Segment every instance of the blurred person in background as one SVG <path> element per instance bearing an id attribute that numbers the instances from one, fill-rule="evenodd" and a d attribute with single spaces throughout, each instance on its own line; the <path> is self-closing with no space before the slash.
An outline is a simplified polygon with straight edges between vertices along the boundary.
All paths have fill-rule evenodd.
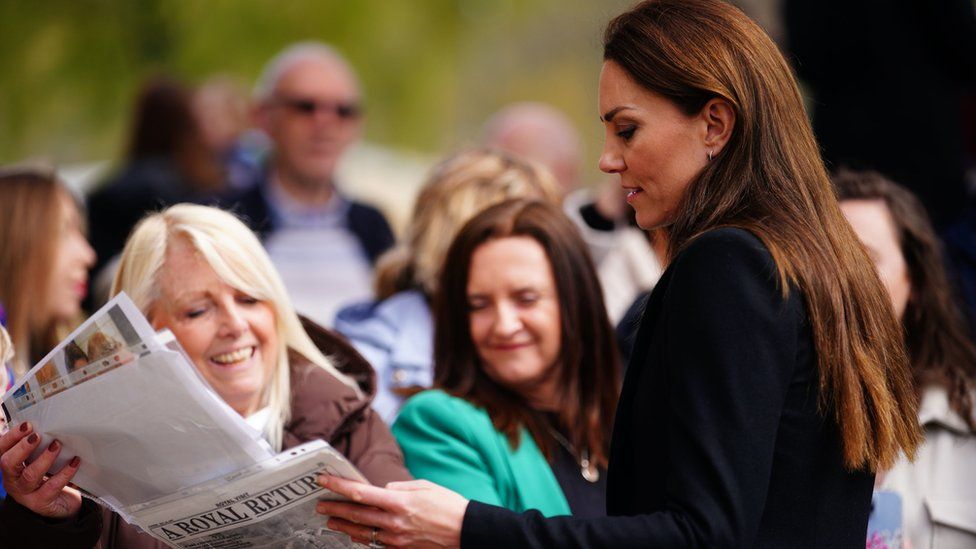
<path id="1" fill-rule="evenodd" d="M 251 127 L 251 106 L 247 91 L 239 81 L 229 75 L 219 74 L 208 78 L 195 89 L 192 102 L 195 114 L 200 124 L 205 143 L 223 168 L 229 188 L 239 189 L 255 183 L 270 146 L 267 136 L 262 131 Z"/>
<path id="2" fill-rule="evenodd" d="M 201 200 L 220 191 L 224 183 L 222 169 L 209 154 L 203 134 L 193 109 L 191 92 L 180 82 L 165 76 L 149 78 L 142 86 L 134 106 L 130 132 L 123 163 L 116 173 L 94 190 L 87 199 L 90 237 L 98 258 L 92 272 L 95 289 L 93 307 L 104 302 L 111 281 L 116 257 L 120 253 L 131 230 L 146 213 L 180 202 Z M 110 263 L 113 268 L 101 272 Z"/>
<path id="3" fill-rule="evenodd" d="M 7 315 L 7 327 L 14 347 L 13 374 L 19 377 L 51 350 L 82 317 L 82 302 L 88 292 L 88 273 L 97 257 L 86 239 L 83 215 L 74 197 L 52 172 L 27 168 L 2 168 L 0 174 L 0 298 Z"/>
<path id="4" fill-rule="evenodd" d="M 446 254 L 435 303 L 435 388 L 408 399 L 392 428 L 412 474 L 458 492 L 462 496 L 515 511 L 538 510 L 544 515 L 606 516 L 606 470 L 611 429 L 619 388 L 620 366 L 594 265 L 574 224 L 554 203 L 517 199 L 495 205 L 476 215 L 461 228 Z"/>
<path id="5" fill-rule="evenodd" d="M 657 253 L 651 245 L 651 234 L 636 227 L 632 210 L 626 203 L 625 194 L 617 183 L 608 179 L 596 188 L 580 187 L 580 167 L 583 156 L 582 143 L 576 128 L 563 112 L 547 104 L 534 102 L 521 102 L 506 106 L 490 117 L 484 126 L 482 139 L 485 144 L 519 155 L 548 167 L 556 177 L 563 195 L 564 210 L 579 228 L 597 266 L 609 315 L 613 322 L 618 322 L 638 295 L 651 289 L 661 275 L 664 256 Z"/>
<path id="6" fill-rule="evenodd" d="M 395 242 L 387 220 L 378 209 L 343 197 L 336 180 L 336 168 L 343 155 L 362 133 L 363 121 L 362 96 L 357 78 L 348 62 L 331 47 L 317 42 L 304 42 L 290 46 L 273 58 L 264 69 L 255 88 L 256 116 L 259 126 L 274 143 L 267 165 L 251 188 L 224 198 L 220 203 L 239 214 L 259 235 L 300 311 L 322 324 L 330 324 L 341 305 L 373 297 L 370 284 L 374 262 Z"/>
<path id="7" fill-rule="evenodd" d="M 124 249 L 112 293 L 126 292 L 156 329 L 170 329 L 195 367 L 218 395 L 279 451 L 316 439 L 324 439 L 350 460 L 369 481 L 381 485 L 392 481 L 409 479 L 400 450 L 387 427 L 369 406 L 376 381 L 367 362 L 340 337 L 297 316 L 281 281 L 257 238 L 244 224 L 227 212 L 204 206 L 181 204 L 145 218 L 134 230 Z M 46 480 L 41 479 L 62 449 L 58 440 L 49 440 L 26 422 L 0 437 L 0 467 L 8 495 L 0 512 L 0 530 L 13 547 L 91 547 L 99 539 L 102 547 L 161 548 L 165 545 L 125 522 L 65 485 L 81 465 L 76 459 Z M 49 450 L 24 465 L 32 450 L 41 447 Z"/>
<path id="8" fill-rule="evenodd" d="M 913 464 L 903 457 L 879 481 L 880 487 L 897 492 L 902 498 L 902 533 L 914 549 L 976 547 L 976 439 L 976 350 L 947 276 L 940 242 L 921 202 L 908 191 L 875 172 L 841 170 L 833 178 L 842 210 L 872 258 L 892 301 L 893 308 L 903 327 L 916 391 L 920 395 L 919 422 L 924 429 L 925 439 Z"/>
<path id="9" fill-rule="evenodd" d="M 461 152 L 446 159 L 433 169 L 416 199 L 411 222 L 401 243 L 378 260 L 375 276 L 376 300 L 352 305 L 341 310 L 335 320 L 335 328 L 349 339 L 376 369 L 379 386 L 374 406 L 387 422 L 392 422 L 406 396 L 431 386 L 433 379 L 433 352 L 434 328 L 430 309 L 433 296 L 437 290 L 439 273 L 448 247 L 461 226 L 482 209 L 509 198 L 523 197 L 544 199 L 558 204 L 558 193 L 554 179 L 545 169 L 505 152 L 484 149 Z"/>

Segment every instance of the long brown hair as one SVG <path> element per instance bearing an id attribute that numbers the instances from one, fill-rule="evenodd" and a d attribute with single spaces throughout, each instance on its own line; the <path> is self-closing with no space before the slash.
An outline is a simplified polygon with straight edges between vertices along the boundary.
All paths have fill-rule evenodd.
<path id="1" fill-rule="evenodd" d="M 68 192 L 52 173 L 28 168 L 10 168 L 0 172 L 0 301 L 6 310 L 8 329 L 16 354 L 14 364 L 15 375 L 22 375 L 31 364 L 41 358 L 36 354 L 46 352 L 58 343 L 58 325 L 56 321 L 39 317 L 39 299 L 45 295 L 54 257 L 60 224 L 62 192 L 66 196 Z"/>
<path id="2" fill-rule="evenodd" d="M 723 225 L 747 229 L 764 242 L 776 262 L 784 296 L 794 285 L 804 294 L 818 356 L 821 410 L 832 411 L 842 431 L 845 464 L 851 468 L 888 468 L 902 449 L 911 458 L 922 437 L 916 418 L 916 401 L 902 338 L 890 303 L 871 262 L 840 211 L 789 66 L 768 36 L 737 8 L 717 0 L 647 0 L 609 22 L 604 38 L 604 59 L 618 64 L 640 85 L 671 100 L 688 115 L 698 113 L 712 98 L 722 98 L 733 108 L 736 118 L 731 137 L 718 156 L 691 182 L 668 233 L 670 254 L 674 255 L 700 234 Z"/>
<path id="3" fill-rule="evenodd" d="M 559 357 L 558 401 L 564 404 L 557 413 L 560 425 L 568 431 L 571 443 L 578 449 L 587 449 L 594 463 L 606 468 L 613 419 L 619 388 L 619 358 L 594 265 L 576 228 L 557 206 L 546 202 L 516 199 L 492 206 L 471 219 L 460 231 L 448 250 L 434 304 L 435 331 L 434 346 L 434 385 L 486 409 L 496 429 L 505 434 L 513 447 L 518 447 L 520 428 L 524 426 L 547 458 L 551 458 L 553 445 L 544 419 L 513 391 L 495 382 L 485 374 L 469 330 L 467 288 L 471 259 L 476 249 L 488 240 L 525 235 L 537 241 L 545 251 L 551 266 L 559 302 L 562 342 Z"/>
<path id="4" fill-rule="evenodd" d="M 974 412 L 973 393 L 976 389 L 976 346 L 970 338 L 967 323 L 959 308 L 946 272 L 942 247 L 923 205 L 911 192 L 874 171 L 856 171 L 841 169 L 832 177 L 840 200 L 875 200 L 883 202 L 888 209 L 900 250 L 907 266 L 911 289 L 908 302 L 901 318 L 917 392 L 930 382 L 942 386 L 947 391 L 950 407 L 966 421 L 972 431 L 976 431 Z"/>

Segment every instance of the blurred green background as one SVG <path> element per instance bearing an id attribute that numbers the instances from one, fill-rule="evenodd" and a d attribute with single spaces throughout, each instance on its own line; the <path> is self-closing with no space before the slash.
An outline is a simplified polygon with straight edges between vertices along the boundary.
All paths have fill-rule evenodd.
<path id="1" fill-rule="evenodd" d="M 389 0 L 278 1 L 264 0 L 51 0 L 37 1 L 3 0 L 0 11 L 0 163 L 34 159 L 65 165 L 118 159 L 124 147 L 132 103 L 138 86 L 146 77 L 163 71 L 193 85 L 217 73 L 230 74 L 250 87 L 268 58 L 294 40 L 317 39 L 333 44 L 348 57 L 362 78 L 368 112 L 366 140 L 384 147 L 436 155 L 473 142 L 484 119 L 503 104 L 519 100 L 543 100 L 567 112 L 578 125 L 586 144 L 585 169 L 593 176 L 602 133 L 596 114 L 596 85 L 600 64 L 600 34 L 608 19 L 632 4 L 632 0 Z"/>

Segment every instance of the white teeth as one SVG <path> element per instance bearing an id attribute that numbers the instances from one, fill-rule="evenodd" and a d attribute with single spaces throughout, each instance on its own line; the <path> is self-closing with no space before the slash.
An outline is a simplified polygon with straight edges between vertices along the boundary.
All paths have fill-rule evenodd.
<path id="1" fill-rule="evenodd" d="M 635 195 L 640 192 L 640 189 L 636 189 L 629 191 L 627 195 L 627 198 L 629 198 Z"/>
<path id="2" fill-rule="evenodd" d="M 236 351 L 213 356 L 211 360 L 220 364 L 231 364 L 243 361 L 251 357 L 255 351 L 255 347 L 246 347 Z"/>

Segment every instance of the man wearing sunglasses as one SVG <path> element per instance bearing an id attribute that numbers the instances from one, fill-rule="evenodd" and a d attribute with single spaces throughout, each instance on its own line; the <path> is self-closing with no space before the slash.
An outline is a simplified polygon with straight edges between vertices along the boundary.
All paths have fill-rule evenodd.
<path id="1" fill-rule="evenodd" d="M 389 224 L 377 209 L 344 197 L 336 186 L 336 168 L 342 156 L 362 134 L 363 112 L 358 79 L 346 60 L 331 47 L 315 42 L 304 42 L 290 46 L 273 58 L 265 68 L 255 88 L 255 119 L 271 139 L 273 149 L 262 176 L 250 189 L 221 201 L 243 217 L 261 237 L 300 312 L 324 325 L 330 324 L 338 308 L 348 302 L 371 298 L 372 263 L 395 242 Z"/>

